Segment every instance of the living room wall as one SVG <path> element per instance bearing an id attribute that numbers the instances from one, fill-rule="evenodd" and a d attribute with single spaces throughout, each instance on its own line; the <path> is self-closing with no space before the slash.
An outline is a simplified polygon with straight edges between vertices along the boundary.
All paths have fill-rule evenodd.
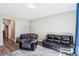
<path id="1" fill-rule="evenodd" d="M 0 17 L 0 46 L 4 45 L 3 44 L 3 21 L 1 15 Z"/>
<path id="2" fill-rule="evenodd" d="M 16 37 L 19 37 L 21 35 L 19 34 L 29 33 L 29 21 L 28 20 L 20 19 L 16 19 L 15 22 L 15 30 L 16 34 L 15 32 Z"/>
<path id="3" fill-rule="evenodd" d="M 75 38 L 75 32 L 76 20 L 76 16 L 75 11 L 68 11 L 70 12 L 66 12 L 59 14 L 53 15 L 41 18 L 33 20 L 30 21 L 30 32 L 37 33 L 39 36 L 39 40 L 41 40 L 45 39 L 46 35 L 46 34 L 50 33 L 57 34 L 62 34 L 73 35 L 74 38 Z M 75 43 L 75 39 L 74 39 L 74 43 Z"/>

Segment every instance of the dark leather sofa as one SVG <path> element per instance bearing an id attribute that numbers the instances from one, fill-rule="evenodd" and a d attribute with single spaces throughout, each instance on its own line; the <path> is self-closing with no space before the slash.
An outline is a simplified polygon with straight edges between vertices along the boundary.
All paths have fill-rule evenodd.
<path id="1" fill-rule="evenodd" d="M 34 50 L 37 46 L 37 43 L 38 35 L 33 33 L 28 33 L 26 34 L 21 34 L 20 36 L 19 43 L 20 49 L 30 50 Z"/>
<path id="2" fill-rule="evenodd" d="M 68 47 L 69 46 L 72 44 L 73 44 L 73 36 L 65 35 L 59 35 L 51 34 L 47 34 L 46 39 L 44 39 L 42 43 L 43 47 L 44 47 L 56 50 L 57 51 L 61 51 L 59 50 L 63 45 Z"/>
<path id="3" fill-rule="evenodd" d="M 45 40 L 47 41 L 45 42 L 53 42 L 51 43 L 55 42 L 53 43 L 58 43 L 66 45 L 69 45 L 73 43 L 73 36 L 65 35 L 59 35 L 49 34 L 47 35 Z"/>

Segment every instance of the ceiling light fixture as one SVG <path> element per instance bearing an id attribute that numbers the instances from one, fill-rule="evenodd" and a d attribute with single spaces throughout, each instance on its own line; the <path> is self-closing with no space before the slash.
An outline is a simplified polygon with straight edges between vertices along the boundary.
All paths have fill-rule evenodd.
<path id="1" fill-rule="evenodd" d="M 30 8 L 34 8 L 36 7 L 32 4 L 28 4 L 26 5 Z"/>

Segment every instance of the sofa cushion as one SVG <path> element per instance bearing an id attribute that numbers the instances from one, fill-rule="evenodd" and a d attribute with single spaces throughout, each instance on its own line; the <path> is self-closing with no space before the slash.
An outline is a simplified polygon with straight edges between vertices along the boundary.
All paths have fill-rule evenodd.
<path id="1" fill-rule="evenodd" d="M 60 43 L 60 40 L 56 39 L 55 38 L 53 42 L 58 43 Z"/>
<path id="2" fill-rule="evenodd" d="M 62 40 L 68 40 L 69 42 L 70 38 L 70 37 L 66 35 L 62 35 Z"/>
<path id="3" fill-rule="evenodd" d="M 64 44 L 71 44 L 71 41 L 70 36 L 64 35 L 62 35 L 61 43 Z"/>
<path id="4" fill-rule="evenodd" d="M 48 34 L 46 38 L 47 39 L 54 39 L 54 35 L 52 34 Z"/>
<path id="5" fill-rule="evenodd" d="M 70 41 L 67 40 L 63 41 L 62 39 L 61 43 L 64 44 L 70 44 Z"/>
<path id="6" fill-rule="evenodd" d="M 22 47 L 27 48 L 31 48 L 31 44 L 29 43 L 24 43 L 23 42 Z"/>
<path id="7" fill-rule="evenodd" d="M 51 42 L 55 41 L 53 40 L 55 39 L 46 39 L 46 41 Z"/>
<path id="8" fill-rule="evenodd" d="M 55 35 L 55 39 L 57 40 L 61 40 L 61 36 L 59 35 Z"/>

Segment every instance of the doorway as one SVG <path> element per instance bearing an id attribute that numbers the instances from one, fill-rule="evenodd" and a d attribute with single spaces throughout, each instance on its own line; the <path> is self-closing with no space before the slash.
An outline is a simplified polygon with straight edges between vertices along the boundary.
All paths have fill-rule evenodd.
<path id="1" fill-rule="evenodd" d="M 6 18 L 2 18 L 3 22 L 4 27 L 3 25 L 4 29 L 3 27 L 3 45 L 0 49 L 0 55 L 4 55 L 17 50 L 18 48 L 19 50 L 19 47 L 17 43 L 16 44 L 15 35 L 15 20 L 8 19 Z"/>
<path id="2" fill-rule="evenodd" d="M 13 20 L 8 19 L 4 18 L 3 19 L 4 28 L 3 33 L 3 38 L 5 39 L 9 39 L 15 41 L 15 21 Z"/>

